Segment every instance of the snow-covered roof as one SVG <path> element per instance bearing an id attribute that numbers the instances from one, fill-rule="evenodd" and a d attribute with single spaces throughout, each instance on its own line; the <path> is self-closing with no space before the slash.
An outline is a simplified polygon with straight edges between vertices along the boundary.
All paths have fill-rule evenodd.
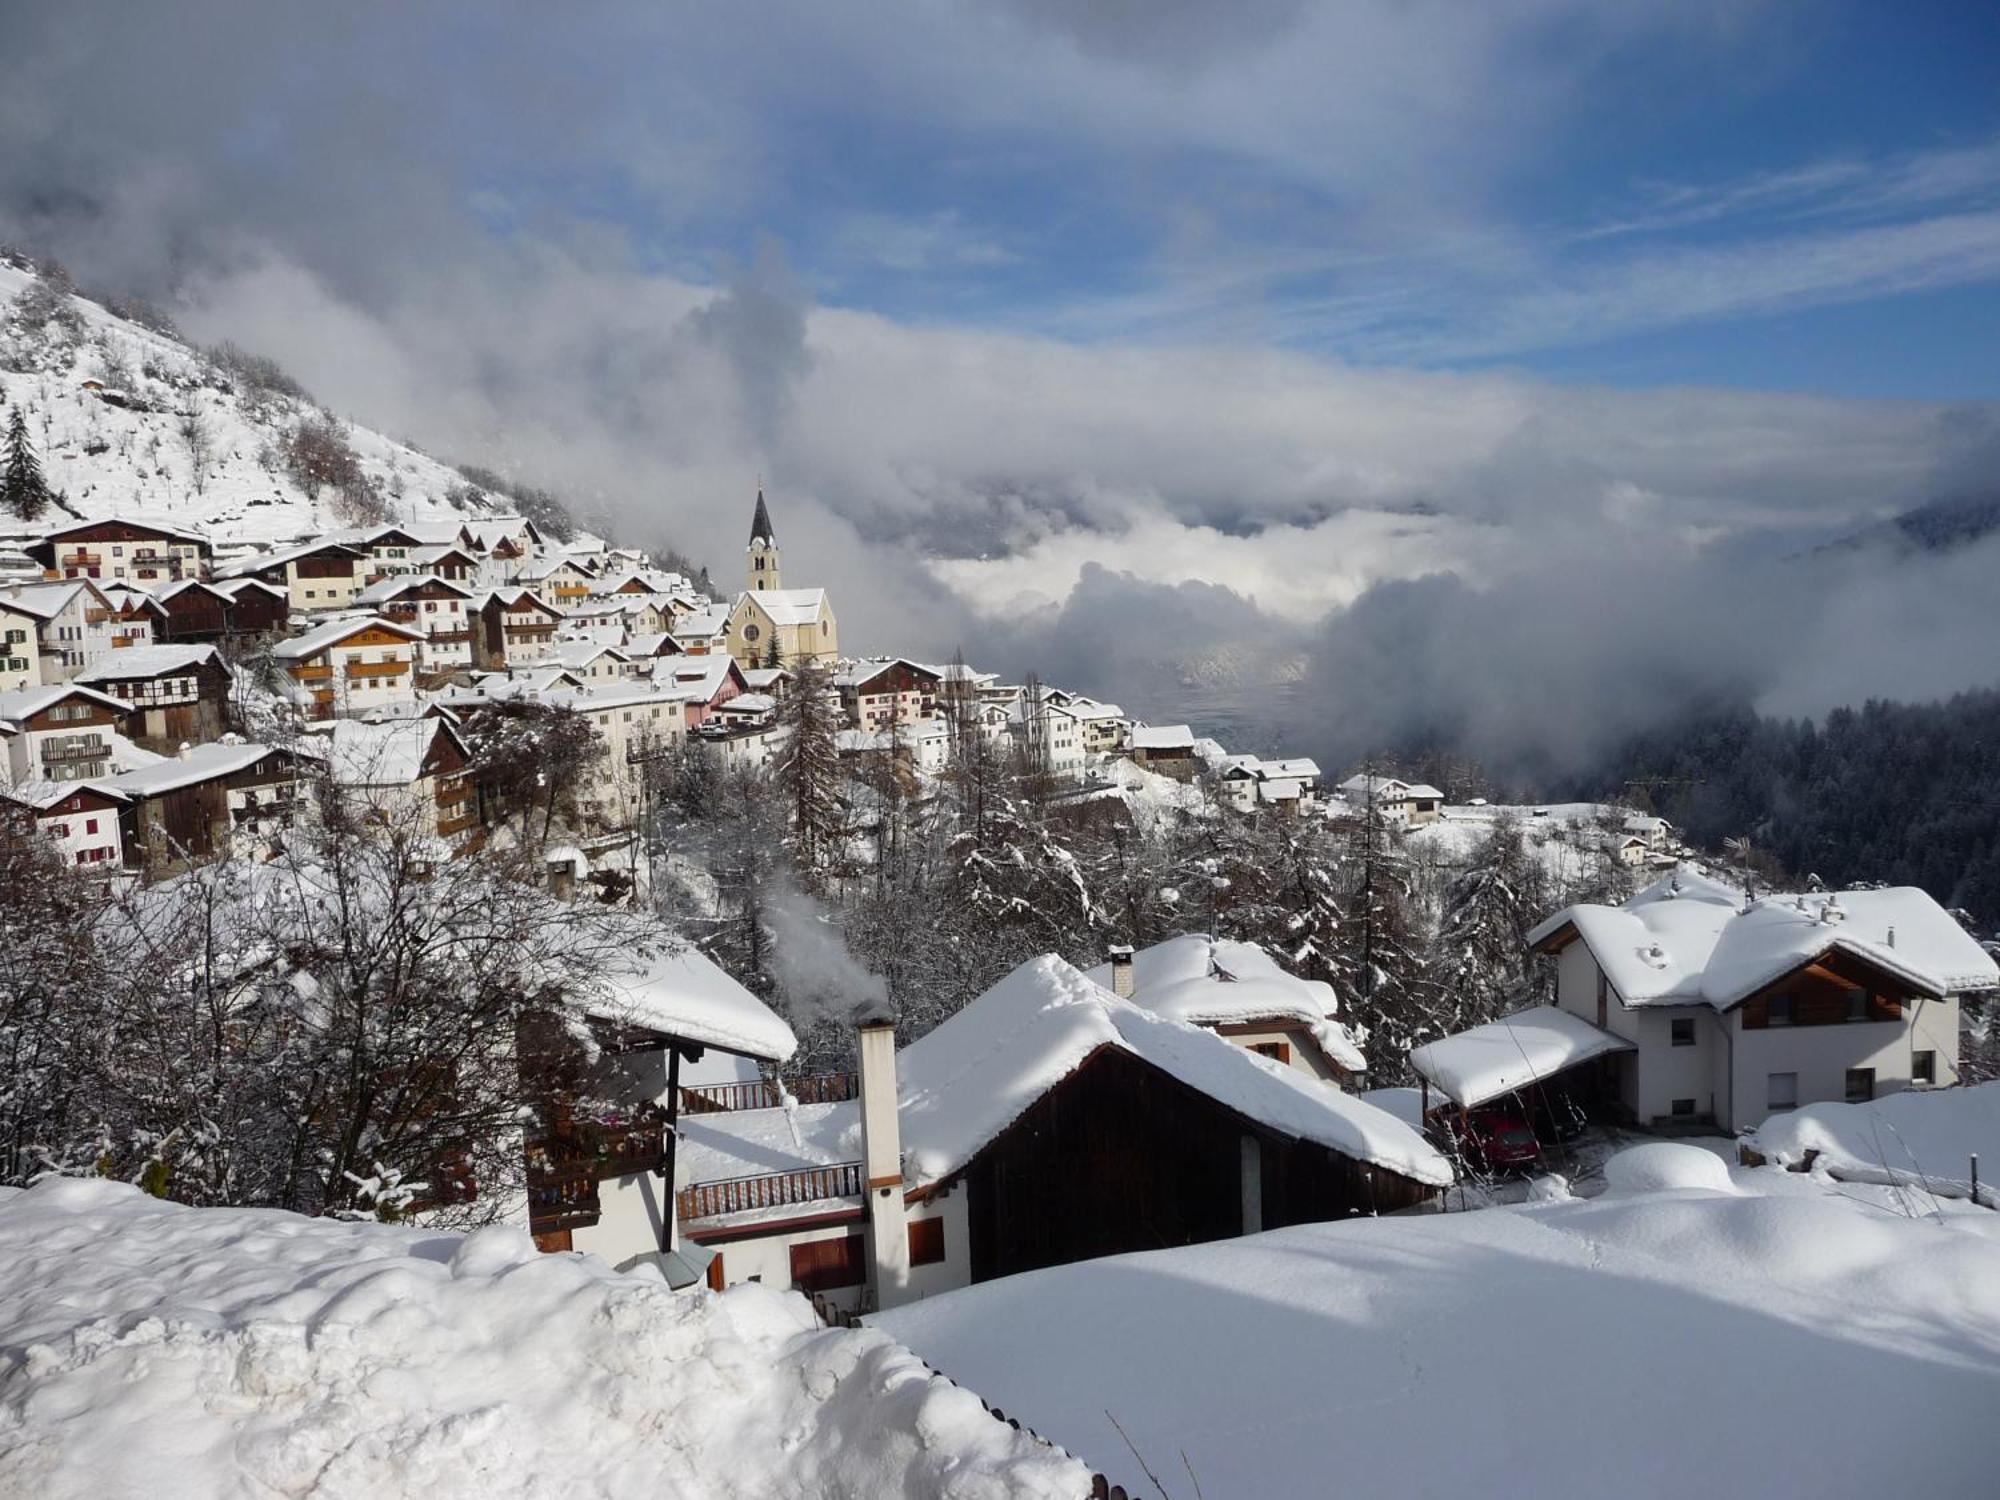
<path id="1" fill-rule="evenodd" d="M 1134 727 L 1131 736 L 1132 748 L 1142 750 L 1157 750 L 1192 749 L 1195 738 L 1190 727 L 1184 723 L 1171 725 Z"/>
<path id="2" fill-rule="evenodd" d="M 47 621 L 71 606 L 77 594 L 86 592 L 102 598 L 102 591 L 85 579 L 24 585 L 11 589 L 1 598 L 11 608 Z"/>
<path id="3" fill-rule="evenodd" d="M 756 714 L 772 712 L 776 708 L 775 700 L 767 695 L 758 693 L 741 693 L 717 706 L 717 712 L 726 713 Z"/>
<path id="4" fill-rule="evenodd" d="M 19 723 L 53 705 L 75 696 L 80 696 L 124 714 L 130 711 L 131 705 L 94 689 L 73 683 L 59 683 L 0 692 L 0 721 Z"/>
<path id="5" fill-rule="evenodd" d="M 103 783 L 33 778 L 0 787 L 0 800 L 11 801 L 40 813 L 82 791 L 95 792 L 115 801 L 129 800 L 124 794 Z"/>
<path id="6" fill-rule="evenodd" d="M 468 600 L 473 597 L 472 591 L 457 583 L 433 574 L 390 575 L 371 583 L 354 597 L 358 605 L 367 606 L 393 600 L 410 591 L 429 586 L 441 588 Z"/>
<path id="7" fill-rule="evenodd" d="M 333 620 L 317 626 L 301 635 L 287 640 L 274 647 L 271 654 L 278 660 L 303 660 L 354 635 L 370 629 L 386 630 L 413 642 L 423 640 L 422 634 L 398 622 L 378 616 L 367 616 Z"/>
<path id="8" fill-rule="evenodd" d="M 44 542 L 55 541 L 85 529 L 111 524 L 121 525 L 163 536 L 176 541 L 195 543 L 205 547 L 209 545 L 209 538 L 203 534 L 179 528 L 150 519 L 123 513 L 111 513 L 105 515 L 87 518 L 45 532 L 42 538 Z"/>
<path id="9" fill-rule="evenodd" d="M 90 784 L 134 799 L 154 796 L 246 769 L 275 752 L 272 745 L 249 742 L 214 742 L 191 746 L 178 755 L 165 757 L 150 765 L 94 781 Z"/>
<path id="10" fill-rule="evenodd" d="M 1372 794 L 1377 800 L 1398 801 L 1423 799 L 1443 802 L 1443 792 L 1427 784 L 1411 784 L 1394 777 L 1357 774 L 1340 783 L 1340 790 L 1351 800 L 1365 800 Z"/>
<path id="11" fill-rule="evenodd" d="M 316 727 L 300 748 L 324 759 L 330 779 L 338 786 L 409 786 L 423 775 L 423 763 L 438 735 L 456 736 L 449 725 L 437 718 L 419 718 L 380 722 L 347 719 Z"/>
<path id="12" fill-rule="evenodd" d="M 258 589 L 279 598 L 289 598 L 284 589 L 258 578 L 246 576 L 232 579 L 217 578 L 211 586 L 217 591 L 233 599 L 242 591 L 248 589 Z"/>
<path id="13" fill-rule="evenodd" d="M 677 639 L 707 639 L 721 634 L 727 629 L 730 611 L 728 605 L 712 604 L 688 612 L 675 622 L 672 632 Z"/>
<path id="14" fill-rule="evenodd" d="M 826 600 L 826 590 L 820 588 L 751 591 L 739 596 L 739 600 L 752 600 L 776 626 L 798 626 L 817 622 Z"/>
<path id="15" fill-rule="evenodd" d="M 616 645 L 592 640 L 561 640 L 552 643 L 539 659 L 547 663 L 576 668 L 588 667 L 601 656 L 608 654 L 621 663 L 630 663 L 632 658 Z"/>
<path id="16" fill-rule="evenodd" d="M 1418 1134 L 1385 1114 L 1293 1069 L 1246 1051 L 1203 1029 L 1123 1001 L 1056 956 L 1045 955 L 1024 964 L 898 1056 L 901 1131 L 911 1185 L 934 1183 L 952 1174 L 1095 1051 L 1108 1045 L 1131 1053 L 1222 1104 L 1280 1134 L 1311 1141 L 1420 1181 L 1442 1185 L 1452 1180 L 1449 1164 Z"/>
<path id="17" fill-rule="evenodd" d="M 214 645 L 168 644 L 119 649 L 100 659 L 97 664 L 78 674 L 73 680 L 83 684 L 106 681 L 153 677 L 195 669 L 221 659 Z"/>
<path id="18" fill-rule="evenodd" d="M 1537 947 L 1574 928 L 1625 1005 L 1700 1004 L 1727 1010 L 1767 985 L 1831 952 L 1845 952 L 1899 978 L 1917 992 L 1938 995 L 2000 986 L 2000 964 L 1927 893 L 1912 887 L 1847 892 L 1770 894 L 1748 902 L 1741 888 L 1685 868 L 1658 880 L 1620 907 L 1586 904 L 1565 908 L 1529 932 L 1528 941 Z"/>
<path id="19" fill-rule="evenodd" d="M 1303 979 L 1286 972 L 1266 950 L 1254 944 L 1189 933 L 1140 950 L 1133 955 L 1133 1002 L 1157 1014 L 1203 1027 L 1269 1020 L 1293 1022 L 1308 1028 L 1336 1063 L 1351 1072 L 1365 1072 L 1366 1060 L 1344 1027 L 1334 1020 L 1338 1002 L 1330 984 Z M 1113 970 L 1108 962 L 1086 972 L 1090 980 L 1109 989 Z"/>
<path id="20" fill-rule="evenodd" d="M 1471 1108 L 1603 1054 L 1632 1049 L 1633 1044 L 1573 1014 L 1548 1006 L 1537 1006 L 1412 1049 L 1410 1059 L 1412 1068 L 1459 1105 Z"/>
<path id="21" fill-rule="evenodd" d="M 602 1019 L 628 1024 L 753 1058 L 782 1063 L 796 1050 L 796 1039 L 789 1026 L 764 1003 L 693 946 L 634 950 L 604 978 L 601 992 L 584 1000 L 586 1013 Z"/>
<path id="22" fill-rule="evenodd" d="M 345 553 L 354 558 L 367 556 L 364 550 L 352 544 L 322 539 L 279 549 L 254 553 L 217 570 L 217 578 L 232 578 L 262 572 L 276 566 L 285 565 L 324 552 L 332 551 Z"/>

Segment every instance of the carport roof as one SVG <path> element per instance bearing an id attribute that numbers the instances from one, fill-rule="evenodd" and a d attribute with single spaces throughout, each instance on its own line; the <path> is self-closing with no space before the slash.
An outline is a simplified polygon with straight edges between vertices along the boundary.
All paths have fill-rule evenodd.
<path id="1" fill-rule="evenodd" d="M 1577 1016 L 1550 1006 L 1536 1006 L 1413 1049 L 1409 1057 L 1414 1071 L 1462 1107 L 1471 1108 L 1567 1070 L 1593 1058 L 1617 1051 L 1634 1050 L 1634 1044 Z"/>

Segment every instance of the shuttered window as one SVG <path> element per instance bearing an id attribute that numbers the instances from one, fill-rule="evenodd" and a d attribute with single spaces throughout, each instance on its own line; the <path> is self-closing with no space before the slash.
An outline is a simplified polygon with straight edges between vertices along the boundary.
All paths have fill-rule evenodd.
<path id="1" fill-rule="evenodd" d="M 791 1279 L 795 1288 L 808 1293 L 862 1284 L 865 1279 L 865 1252 L 863 1235 L 856 1234 L 843 1237 L 796 1244 L 790 1248 Z"/>
<path id="2" fill-rule="evenodd" d="M 942 1218 L 912 1220 L 908 1226 L 908 1235 L 910 1262 L 912 1266 L 941 1263 L 946 1259 L 945 1227 Z"/>

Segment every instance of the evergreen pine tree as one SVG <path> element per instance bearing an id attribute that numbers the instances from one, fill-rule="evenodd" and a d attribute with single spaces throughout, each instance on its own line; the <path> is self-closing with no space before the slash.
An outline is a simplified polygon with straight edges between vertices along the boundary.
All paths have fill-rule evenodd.
<path id="1" fill-rule="evenodd" d="M 1542 865 L 1529 850 L 1517 820 L 1503 817 L 1474 850 L 1469 864 L 1450 881 L 1432 967 L 1440 987 L 1441 1022 L 1449 1032 L 1488 1021 L 1530 998 L 1532 973 L 1525 934 L 1553 907 Z"/>
<path id="2" fill-rule="evenodd" d="M 6 437 L 4 473 L 0 473 L 0 507 L 23 520 L 36 520 L 48 506 L 50 496 L 38 459 L 29 442 L 24 411 L 17 403 L 11 413 Z"/>
<path id="3" fill-rule="evenodd" d="M 787 811 L 795 864 L 807 886 L 817 886 L 838 853 L 846 820 L 837 738 L 841 718 L 826 666 L 817 657 L 806 657 L 796 665 L 789 691 L 780 703 L 776 721 L 785 732 L 785 742 L 775 769 L 777 784 Z"/>

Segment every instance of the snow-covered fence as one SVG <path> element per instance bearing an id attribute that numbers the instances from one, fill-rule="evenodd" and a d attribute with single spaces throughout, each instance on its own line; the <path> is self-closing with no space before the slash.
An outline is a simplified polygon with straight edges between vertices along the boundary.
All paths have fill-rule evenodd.
<path id="1" fill-rule="evenodd" d="M 933 1377 L 956 1387 L 968 1390 L 991 1417 L 1049 1449 L 1073 1460 L 1076 1456 L 1064 1447 L 996 1407 L 970 1388 L 960 1387 L 958 1382 L 916 1356 L 930 1370 Z M 1093 1472 L 1087 1500 L 1137 1500 L 1136 1496 L 1122 1485 L 1114 1482 L 1101 1472 Z"/>

